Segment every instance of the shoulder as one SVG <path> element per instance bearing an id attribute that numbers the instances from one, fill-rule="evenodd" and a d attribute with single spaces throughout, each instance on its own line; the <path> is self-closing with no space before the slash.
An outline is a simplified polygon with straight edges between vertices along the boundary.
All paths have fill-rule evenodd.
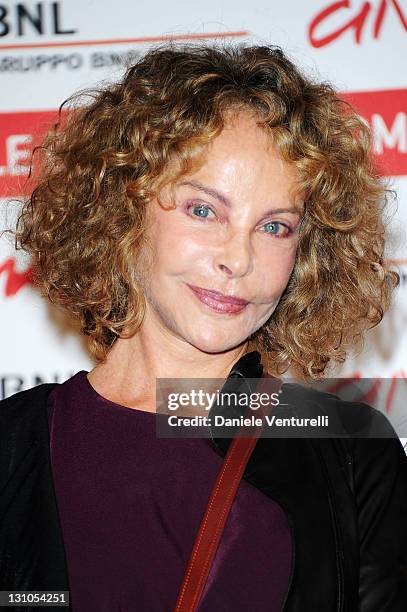
<path id="1" fill-rule="evenodd" d="M 8 481 L 12 474 L 16 472 L 19 466 L 28 461 L 34 448 L 40 449 L 45 448 L 48 438 L 47 401 L 49 394 L 58 383 L 44 383 L 28 389 L 18 392 L 0 401 L 0 491 Z"/>
<path id="2" fill-rule="evenodd" d="M 380 410 L 362 401 L 352 401 L 346 400 L 333 393 L 294 383 L 283 383 L 281 397 L 295 413 L 301 416 L 328 416 L 330 427 L 329 431 L 333 434 L 348 436 L 355 439 L 368 438 L 399 438 L 387 416 Z"/>
<path id="3" fill-rule="evenodd" d="M 407 455 L 401 441 L 388 418 L 383 412 L 363 402 L 345 400 L 334 394 L 291 383 L 283 386 L 286 400 L 297 414 L 309 416 L 328 415 L 332 422 L 331 431 L 327 438 L 314 438 L 313 445 L 323 457 L 331 474 L 338 461 L 351 489 L 355 494 L 361 508 L 363 500 L 369 501 L 374 490 L 376 499 L 389 500 L 392 496 L 399 505 L 400 511 L 407 512 Z"/>
<path id="4" fill-rule="evenodd" d="M 355 467 L 368 466 L 380 461 L 388 469 L 399 467 L 406 472 L 407 468 L 407 456 L 402 443 L 388 417 L 380 410 L 364 402 L 344 400 L 335 394 L 294 383 L 283 384 L 283 392 L 281 396 L 291 409 L 293 413 L 299 416 L 314 417 L 319 415 L 328 416 L 329 424 L 327 436 L 346 462 L 351 461 Z"/>
<path id="5" fill-rule="evenodd" d="M 50 393 L 59 383 L 44 383 L 34 387 L 18 392 L 0 401 L 0 423 L 4 424 L 20 423 L 31 417 L 34 417 L 37 412 L 46 406 L 47 400 Z"/>
<path id="6" fill-rule="evenodd" d="M 23 449 L 34 440 L 42 437 L 47 419 L 47 402 L 50 392 L 60 383 L 44 383 L 28 389 L 18 392 L 0 401 L 0 439 L 2 452 L 9 453 L 16 452 L 18 448 Z"/>

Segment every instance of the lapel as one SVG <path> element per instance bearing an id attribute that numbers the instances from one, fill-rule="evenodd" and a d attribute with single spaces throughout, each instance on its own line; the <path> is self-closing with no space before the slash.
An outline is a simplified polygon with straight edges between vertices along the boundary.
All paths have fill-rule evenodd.
<path id="1" fill-rule="evenodd" d="M 357 578 L 358 574 L 357 537 L 353 499 L 339 468 L 337 453 L 341 440 L 310 438 L 273 438 L 259 437 L 242 477 L 281 506 L 285 513 L 290 527 L 293 547 L 291 574 L 283 608 L 284 612 L 300 612 L 307 610 L 330 612 L 350 612 L 357 608 Z M 254 388 L 253 379 L 245 385 L 245 378 L 270 378 L 273 385 L 282 382 L 263 372 L 259 351 L 254 351 L 244 355 L 233 367 L 222 390 L 227 387 L 229 378 L 238 379 L 244 388 Z M 212 429 L 210 444 L 220 455 L 225 456 L 232 438 L 219 438 Z M 306 393 L 305 388 L 295 385 L 288 385 L 294 392 L 288 406 L 281 416 L 287 416 L 287 411 L 295 415 L 299 389 Z M 273 411 L 278 417 L 279 407 L 274 407 Z M 346 546 L 346 571 L 343 561 Z"/>

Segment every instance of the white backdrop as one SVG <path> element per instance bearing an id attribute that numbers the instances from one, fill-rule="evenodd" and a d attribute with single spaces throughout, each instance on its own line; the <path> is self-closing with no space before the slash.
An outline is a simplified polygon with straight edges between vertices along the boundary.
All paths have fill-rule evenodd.
<path id="1" fill-rule="evenodd" d="M 225 39 L 238 42 L 278 44 L 309 72 L 321 79 L 328 79 L 356 105 L 361 116 L 372 126 L 378 163 L 390 184 L 398 193 L 398 208 L 392 223 L 395 239 L 389 247 L 388 260 L 401 274 L 402 282 L 391 310 L 380 325 L 368 335 L 365 350 L 338 371 L 339 375 L 387 378 L 381 389 L 407 387 L 407 242 L 405 229 L 407 217 L 407 89 L 403 58 L 407 51 L 407 0 L 345 0 L 338 2 L 327 0 L 253 0 L 249 3 L 237 0 L 208 0 L 204 3 L 124 0 L 113 3 L 107 0 L 68 0 L 56 2 L 0 2 L 0 201 L 3 226 L 12 222 L 13 206 L 8 207 L 8 220 L 4 220 L 7 198 L 19 195 L 30 148 L 55 115 L 55 111 L 64 99 L 77 90 L 103 81 L 116 79 L 123 71 L 124 63 L 138 57 L 151 46 L 168 38 L 191 41 Z M 90 370 L 93 366 L 81 339 L 64 326 L 63 316 L 35 293 L 29 282 L 29 262 L 15 252 L 9 239 L 3 237 L 0 242 L 0 303 L 1 315 L 0 398 L 43 381 L 62 381 L 81 369 Z M 387 393 L 386 410 L 389 415 L 394 408 Z"/>

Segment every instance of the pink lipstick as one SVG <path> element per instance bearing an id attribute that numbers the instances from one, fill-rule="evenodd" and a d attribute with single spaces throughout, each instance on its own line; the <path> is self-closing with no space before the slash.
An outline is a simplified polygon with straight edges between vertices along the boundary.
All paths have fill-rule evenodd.
<path id="1" fill-rule="evenodd" d="M 200 287 L 194 286 L 187 283 L 187 285 L 199 300 L 214 311 L 220 313 L 233 314 L 237 314 L 244 310 L 249 303 L 247 300 L 233 296 L 225 295 L 217 291 L 204 289 Z"/>

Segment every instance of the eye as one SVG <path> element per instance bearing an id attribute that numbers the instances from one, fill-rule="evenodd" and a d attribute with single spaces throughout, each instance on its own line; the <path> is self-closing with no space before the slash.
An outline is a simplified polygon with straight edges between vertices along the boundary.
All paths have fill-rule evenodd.
<path id="1" fill-rule="evenodd" d="M 263 227 L 269 228 L 269 231 L 264 232 L 276 236 L 279 238 L 289 236 L 293 231 L 291 227 L 287 225 L 277 221 L 273 221 L 266 223 Z"/>
<path id="2" fill-rule="evenodd" d="M 188 206 L 188 211 L 192 210 L 192 215 L 204 219 L 208 219 L 208 215 L 209 211 L 214 212 L 209 206 L 201 204 L 193 204 Z"/>

